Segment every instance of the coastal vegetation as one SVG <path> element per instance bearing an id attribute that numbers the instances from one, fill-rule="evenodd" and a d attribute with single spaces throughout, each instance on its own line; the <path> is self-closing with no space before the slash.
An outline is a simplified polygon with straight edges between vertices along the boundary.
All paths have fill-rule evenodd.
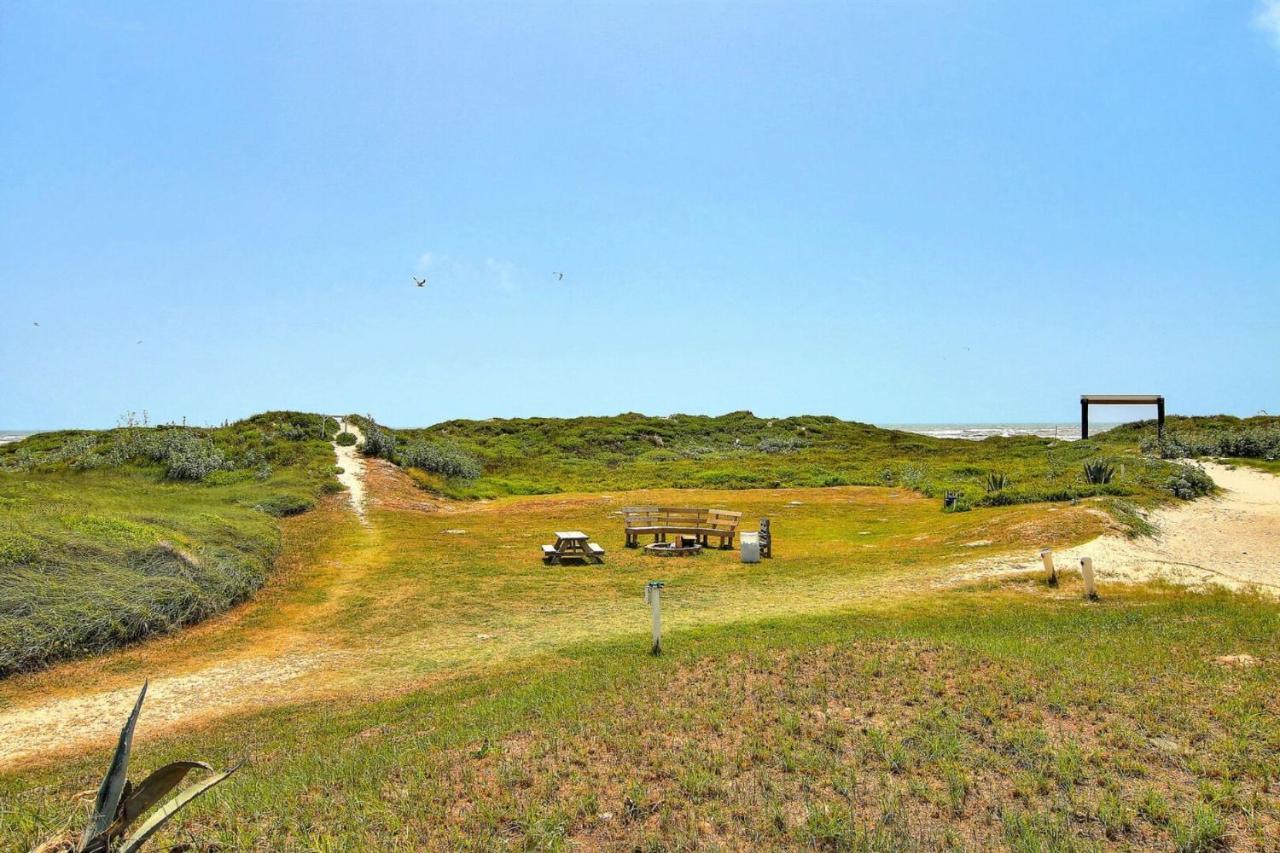
<path id="1" fill-rule="evenodd" d="M 331 445 L 338 424 L 330 417 L 297 412 L 270 412 L 218 428 L 140 425 L 133 417 L 116 430 L 39 433 L 0 451 L 0 675 L 104 650 L 202 620 L 244 599 L 262 584 L 279 549 L 278 518 L 307 511 L 321 492 L 337 490 Z M 1120 522 L 1135 530 L 1136 508 L 1173 498 L 1189 499 L 1212 490 L 1212 481 L 1195 466 L 1142 454 L 1154 424 L 1126 426 L 1084 443 L 1022 437 L 975 442 L 931 438 L 823 416 L 765 419 L 739 412 L 717 417 L 679 415 L 452 421 L 424 429 L 391 429 L 364 417 L 350 418 L 365 431 L 364 454 L 384 458 L 406 469 L 421 488 L 460 499 L 563 493 L 583 490 L 800 488 L 851 485 L 902 487 L 934 500 L 952 492 L 950 511 L 1104 497 Z M 1243 448 L 1275 428 L 1274 420 L 1174 419 L 1170 435 L 1216 436 L 1216 446 Z"/>
<path id="2" fill-rule="evenodd" d="M 141 638 L 197 622 L 245 599 L 263 583 L 280 548 L 280 533 L 274 518 L 308 509 L 321 491 L 335 487 L 332 448 L 321 439 L 316 416 L 276 411 L 216 429 L 129 426 L 102 432 L 78 431 L 35 435 L 20 443 L 0 446 L 0 676 L 39 667 L 66 658 L 101 652 Z"/>
<path id="3" fill-rule="evenodd" d="M 1134 435 L 1061 446 L 1049 441 L 944 442 L 866 428 L 869 448 L 845 447 L 866 469 L 889 468 L 896 476 L 865 485 L 616 489 L 657 472 L 639 442 L 634 457 L 595 441 L 533 453 L 523 465 L 478 438 L 483 428 L 393 430 L 361 422 L 369 450 L 434 468 L 377 466 L 365 525 L 339 501 L 318 499 L 332 482 L 333 448 L 302 415 L 264 421 L 267 479 L 218 431 L 193 431 L 232 463 L 197 480 L 171 479 L 162 460 L 85 467 L 32 457 L 0 474 L 4 511 L 60 517 L 87 514 L 147 526 L 208 523 L 190 536 L 191 550 L 215 534 L 230 552 L 261 536 L 277 568 L 256 600 L 212 624 L 86 661 L 0 680 L 0 710 L 25 708 L 33 696 L 135 691 L 141 678 L 210 679 L 199 695 L 232 702 L 236 689 L 218 690 L 219 667 L 272 701 L 220 706 L 231 716 L 147 739 L 146 759 L 159 765 L 199 750 L 217 767 L 248 759 L 235 784 L 208 793 L 157 841 L 241 848 L 688 848 L 697 846 L 913 849 L 1265 848 L 1280 822 L 1280 708 L 1275 697 L 1280 611 L 1270 598 L 1221 592 L 1197 594 L 1158 584 L 1104 585 L 1101 602 L 1084 602 L 1076 574 L 1064 571 L 1056 588 L 1033 576 L 957 578 L 956 564 L 1029 558 L 1038 547 L 1066 549 L 1104 531 L 1103 508 L 1140 534 L 1146 505 L 1175 499 L 1168 478 L 1199 470 L 1179 460 L 1146 459 Z M 729 551 L 664 562 L 665 655 L 650 657 L 640 591 L 656 569 L 651 558 L 619 546 L 621 505 L 675 503 L 726 507 L 773 520 L 775 559 L 746 567 Z M 0 839 L 22 848 L 81 824 L 86 807 L 75 795 L 93 786 L 110 753 L 98 748 L 19 765 L 0 775 Z M 840 450 L 807 432 L 757 436 L 743 455 L 679 457 L 686 473 L 742 463 L 747 473 L 804 477 L 839 460 Z M 609 547 L 606 567 L 541 568 L 536 545 L 555 529 L 586 529 Z M 445 512 L 422 511 L 413 482 L 475 493 L 533 476 L 548 478 L 555 493 L 452 502 Z M 1073 502 L 1004 502 L 998 496 L 1044 487 L 1039 478 L 1097 492 Z M 935 489 L 965 482 L 969 511 L 945 513 Z M 1084 465 L 1097 458 L 1115 469 L 1111 484 L 1087 484 Z M 26 483 L 61 495 L 62 505 L 17 501 Z M 76 528 L 90 543 L 125 535 L 99 521 Z M 16 567 L 61 566 L 18 543 Z M 267 511 L 273 496 L 315 507 L 304 512 Z M 502 439 L 537 450 L 541 441 L 508 431 Z"/>
<path id="4" fill-rule="evenodd" d="M 1181 459 L 1201 457 L 1216 457 L 1239 460 L 1265 470 L 1280 471 L 1280 417 L 1261 415 L 1245 419 L 1220 415 L 1205 417 L 1173 417 L 1168 420 L 1163 440 L 1151 433 L 1150 422 L 1123 425 L 1114 438 L 1121 441 L 1139 440 L 1142 452 L 1168 459 Z"/>
<path id="5" fill-rule="evenodd" d="M 905 487 L 939 500 L 949 492 L 957 496 L 955 508 L 1072 500 L 1107 495 L 1151 502 L 1171 498 L 1170 480 L 1179 470 L 1167 461 L 1142 452 L 1141 439 L 1156 432 L 1153 424 L 1078 442 L 1024 436 L 973 441 L 936 438 L 827 417 L 759 418 L 746 411 L 714 417 L 689 415 L 503 419 L 449 421 L 424 429 L 393 429 L 360 418 L 369 440 L 366 451 L 422 472 L 422 484 L 446 496 L 461 499 L 580 491 L 589 489 L 692 488 L 730 489 L 815 487 L 849 485 Z M 429 448 L 419 466 L 407 447 Z M 439 464 L 432 457 L 445 455 L 453 464 Z"/>

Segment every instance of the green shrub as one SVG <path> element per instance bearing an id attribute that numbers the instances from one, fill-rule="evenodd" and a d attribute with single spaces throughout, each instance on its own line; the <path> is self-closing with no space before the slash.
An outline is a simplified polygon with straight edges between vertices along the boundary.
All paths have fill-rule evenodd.
<path id="1" fill-rule="evenodd" d="M 344 431 L 337 434 L 335 439 L 335 443 L 340 446 L 354 446 L 357 442 L 357 437 L 353 433 Z"/>
<path id="2" fill-rule="evenodd" d="M 289 495 L 276 495 L 268 498 L 256 504 L 254 508 L 276 517 L 284 517 L 299 514 L 312 508 L 313 502 L 305 498 Z"/>
<path id="3" fill-rule="evenodd" d="M 478 460 L 455 446 L 436 442 L 416 441 L 397 451 L 392 461 L 404 468 L 418 468 L 424 471 L 447 477 L 457 477 L 463 479 L 475 479 L 481 475 L 482 468 Z"/>
<path id="4" fill-rule="evenodd" d="M 768 454 L 793 452 L 808 446 L 808 442 L 796 436 L 766 436 L 757 443 L 757 448 L 760 452 Z"/>
<path id="5" fill-rule="evenodd" d="M 992 472 L 987 475 L 985 487 L 987 492 L 998 492 L 1008 487 L 1010 483 L 1008 475 L 1003 472 Z"/>
<path id="6" fill-rule="evenodd" d="M 394 461 L 397 445 L 397 440 L 394 434 L 370 421 L 365 433 L 365 440 L 361 449 L 364 455 L 385 459 L 389 461 Z"/>
<path id="7" fill-rule="evenodd" d="M 161 462 L 166 467 L 166 475 L 169 479 L 199 481 L 215 471 L 229 467 L 225 455 L 210 440 L 202 438 L 187 430 L 175 429 L 156 434 L 149 449 L 149 455 L 155 461 Z"/>
<path id="8" fill-rule="evenodd" d="M 1280 425 L 1274 417 L 1260 417 L 1243 421 L 1223 416 L 1181 419 L 1179 428 L 1169 430 L 1163 438 L 1148 435 L 1141 439 L 1142 452 L 1168 459 L 1177 459 L 1212 456 L 1274 460 L 1280 457 Z"/>
<path id="9" fill-rule="evenodd" d="M 1178 466 L 1179 470 L 1170 477 L 1166 485 L 1169 491 L 1177 497 L 1185 500 L 1189 500 L 1211 493 L 1215 487 L 1215 483 L 1205 470 L 1197 464 L 1183 464 Z"/>

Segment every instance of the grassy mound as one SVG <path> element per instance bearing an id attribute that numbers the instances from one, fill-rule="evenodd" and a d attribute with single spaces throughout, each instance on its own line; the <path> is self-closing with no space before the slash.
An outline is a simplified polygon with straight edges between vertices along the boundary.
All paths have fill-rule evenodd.
<path id="1" fill-rule="evenodd" d="M 426 429 L 389 429 L 359 418 L 371 440 L 368 451 L 414 468 L 410 447 L 442 448 L 452 459 L 475 460 L 437 468 L 439 476 L 420 479 L 449 496 L 465 498 L 581 491 L 676 487 L 728 489 L 859 485 L 903 486 L 940 499 L 947 491 L 958 494 L 957 508 L 1068 500 L 1099 495 L 1159 499 L 1170 497 L 1169 478 L 1178 470 L 1166 462 L 1141 454 L 1141 438 L 1155 428 L 1134 427 L 1118 440 L 1108 434 L 1080 443 L 1030 437 L 990 438 L 980 442 L 940 439 L 827 417 L 759 418 L 746 411 L 716 417 L 680 415 L 659 418 L 630 413 L 612 417 L 501 419 L 448 421 Z M 1116 475 L 1107 483 L 1088 482 L 1083 465 L 1101 459 L 1113 464 Z"/>
<path id="2" fill-rule="evenodd" d="M 42 434 L 0 449 L 0 676 L 41 667 L 58 660 L 95 653 L 206 618 L 246 598 L 263 583 L 280 543 L 273 517 L 305 510 L 332 475 L 332 450 L 306 414 L 269 413 L 219 429 L 203 430 L 170 427 Z"/>

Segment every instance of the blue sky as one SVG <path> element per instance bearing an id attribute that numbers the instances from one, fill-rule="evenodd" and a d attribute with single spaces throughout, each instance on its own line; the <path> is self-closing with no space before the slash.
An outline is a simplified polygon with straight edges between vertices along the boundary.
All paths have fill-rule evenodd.
<path id="1" fill-rule="evenodd" d="M 691 412 L 822 413 L 875 422 L 1072 420 L 1080 392 L 1161 392 L 1175 413 L 1280 411 L 1280 1 L 974 2 L 679 4 L 0 3 L 0 427 L 111 426 L 124 411 L 147 409 L 153 418 L 216 422 L 271 408 L 368 412 L 396 426 L 460 417 Z"/>

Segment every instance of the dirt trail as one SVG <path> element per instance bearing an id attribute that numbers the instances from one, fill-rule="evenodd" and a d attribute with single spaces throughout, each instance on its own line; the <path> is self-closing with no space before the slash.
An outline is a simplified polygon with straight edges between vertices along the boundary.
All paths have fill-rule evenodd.
<path id="1" fill-rule="evenodd" d="M 339 418 L 340 429 L 356 436 L 358 445 L 344 446 L 334 443 L 334 447 L 338 466 L 342 471 L 338 476 L 339 481 L 347 488 L 352 507 L 363 523 L 367 523 L 365 511 L 365 462 L 356 447 L 364 441 L 364 433 L 354 424 Z"/>
<path id="2" fill-rule="evenodd" d="M 1254 469 L 1207 462 L 1203 466 L 1225 493 L 1216 498 L 1204 499 L 1159 510 L 1148 519 L 1160 529 L 1156 538 L 1128 539 L 1118 535 L 1102 536 L 1077 548 L 1055 552 L 1055 562 L 1060 570 L 1078 570 L 1080 557 L 1092 556 L 1098 581 L 1139 582 L 1160 579 L 1199 589 L 1218 584 L 1233 590 L 1256 589 L 1280 596 L 1280 478 Z M 957 578 L 964 580 L 1043 569 L 1037 552 L 1022 560 L 998 561 L 966 565 Z"/>

